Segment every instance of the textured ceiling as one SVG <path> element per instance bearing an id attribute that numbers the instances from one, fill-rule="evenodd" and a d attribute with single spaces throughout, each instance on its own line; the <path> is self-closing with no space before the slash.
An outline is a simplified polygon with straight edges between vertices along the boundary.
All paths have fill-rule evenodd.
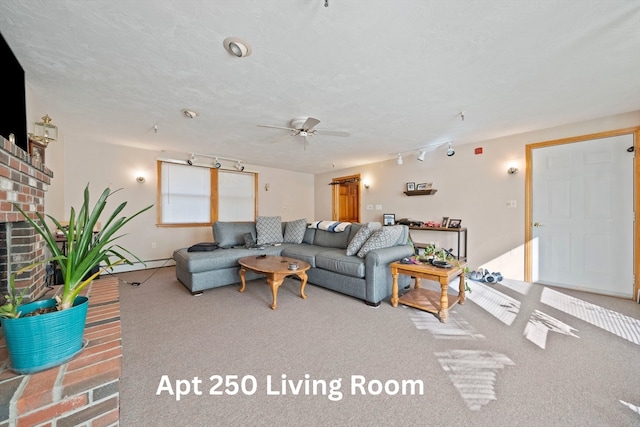
<path id="1" fill-rule="evenodd" d="M 25 70 L 27 84 L 68 140 L 89 140 L 183 153 L 194 152 L 242 159 L 251 164 L 315 173 L 388 159 L 396 153 L 430 147 L 429 155 L 444 155 L 445 143 L 463 144 L 640 109 L 640 1 L 592 1 L 362 1 L 318 0 L 274 1 L 109 0 L 1 1 L 0 6 L 0 30 Z M 310 115 L 322 121 L 316 128 L 350 131 L 351 137 L 320 136 L 282 138 L 288 131 L 261 127 L 257 124 L 288 126 L 291 118 Z M 248 41 L 253 51 L 249 57 L 236 58 L 223 49 L 223 40 L 230 35 Z M 179 111 L 185 107 L 200 113 L 196 119 L 187 119 Z"/>

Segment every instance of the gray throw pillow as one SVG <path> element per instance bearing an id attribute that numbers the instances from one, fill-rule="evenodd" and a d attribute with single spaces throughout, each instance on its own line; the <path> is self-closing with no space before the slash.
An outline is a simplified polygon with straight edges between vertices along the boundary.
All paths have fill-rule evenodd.
<path id="1" fill-rule="evenodd" d="M 268 217 L 262 216 L 258 216 L 256 220 L 257 242 L 258 244 L 279 243 L 283 242 L 282 225 L 281 217 L 279 216 Z"/>
<path id="2" fill-rule="evenodd" d="M 365 257 L 367 253 L 373 250 L 394 246 L 402 233 L 402 226 L 385 226 L 380 229 L 375 231 L 367 241 L 363 244 L 362 248 L 358 251 L 357 256 L 361 258 Z"/>
<path id="3" fill-rule="evenodd" d="M 283 241 L 288 243 L 292 243 L 301 244 L 304 238 L 307 226 L 306 218 L 302 218 L 294 221 L 290 221 L 286 223 Z"/>
<path id="4" fill-rule="evenodd" d="M 370 222 L 363 225 L 356 233 L 349 243 L 346 250 L 346 255 L 349 256 L 356 255 L 363 245 L 376 230 L 382 227 L 381 223 L 377 222 Z"/>

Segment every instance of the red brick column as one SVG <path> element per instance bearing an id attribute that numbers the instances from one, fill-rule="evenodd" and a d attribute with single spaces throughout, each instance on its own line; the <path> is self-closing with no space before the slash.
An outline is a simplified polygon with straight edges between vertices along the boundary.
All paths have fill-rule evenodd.
<path id="1" fill-rule="evenodd" d="M 57 426 L 73 426 L 85 423 L 90 426 L 105 426 L 117 423 L 119 419 L 119 379 L 121 375 L 122 349 L 118 281 L 115 277 L 109 276 L 96 280 L 84 290 L 89 299 L 86 330 L 84 336 L 88 343 L 81 353 L 67 363 L 55 368 L 29 375 L 18 375 L 7 369 L 8 355 L 3 335 L 0 341 L 0 413 L 0 426 L 15 424 L 17 427 L 37 425 L 48 422 Z"/>

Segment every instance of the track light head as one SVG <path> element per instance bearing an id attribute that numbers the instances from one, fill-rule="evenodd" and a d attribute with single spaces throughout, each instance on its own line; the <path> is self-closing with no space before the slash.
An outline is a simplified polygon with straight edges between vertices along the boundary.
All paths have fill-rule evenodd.
<path id="1" fill-rule="evenodd" d="M 397 163 L 398 165 L 402 165 L 403 163 L 403 159 L 401 154 L 398 154 Z"/>
<path id="2" fill-rule="evenodd" d="M 192 153 L 191 152 L 189 160 L 188 158 L 187 161 L 187 162 L 189 165 L 193 165 L 193 164 L 196 159 L 196 157 L 194 153 Z"/>
<path id="3" fill-rule="evenodd" d="M 245 168 L 241 163 L 240 161 L 237 161 L 235 167 L 238 171 L 243 171 Z"/>
<path id="4" fill-rule="evenodd" d="M 455 150 L 452 147 L 452 143 L 449 143 L 449 145 L 448 149 L 446 153 L 446 155 L 450 157 L 454 155 L 455 154 Z"/>
<path id="5" fill-rule="evenodd" d="M 420 149 L 419 152 L 417 159 L 417 160 L 422 161 L 424 160 L 426 154 L 426 150 L 422 149 Z"/>
<path id="6" fill-rule="evenodd" d="M 214 166 L 217 170 L 218 169 L 221 167 L 221 163 L 219 162 L 217 157 L 215 159 Z"/>

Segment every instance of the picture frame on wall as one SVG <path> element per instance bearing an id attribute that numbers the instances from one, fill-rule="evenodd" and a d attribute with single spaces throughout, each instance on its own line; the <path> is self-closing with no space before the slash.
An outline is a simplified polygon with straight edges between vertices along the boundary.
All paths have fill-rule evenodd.
<path id="1" fill-rule="evenodd" d="M 406 185 L 406 190 L 409 191 L 415 191 L 415 182 L 407 182 Z"/>
<path id="2" fill-rule="evenodd" d="M 449 219 L 448 226 L 448 228 L 461 228 L 461 219 L 455 219 L 451 218 L 453 219 Z"/>
<path id="3" fill-rule="evenodd" d="M 416 188 L 418 191 L 427 190 L 427 184 L 425 183 L 419 183 Z"/>
<path id="4" fill-rule="evenodd" d="M 37 141 L 30 139 L 28 141 L 28 154 L 35 160 L 39 160 L 43 165 L 45 162 L 45 145 Z"/>
<path id="5" fill-rule="evenodd" d="M 448 225 L 449 217 L 443 217 L 441 223 L 441 227 L 446 228 Z"/>
<path id="6" fill-rule="evenodd" d="M 383 224 L 384 226 L 395 225 L 395 214 L 383 214 Z"/>

